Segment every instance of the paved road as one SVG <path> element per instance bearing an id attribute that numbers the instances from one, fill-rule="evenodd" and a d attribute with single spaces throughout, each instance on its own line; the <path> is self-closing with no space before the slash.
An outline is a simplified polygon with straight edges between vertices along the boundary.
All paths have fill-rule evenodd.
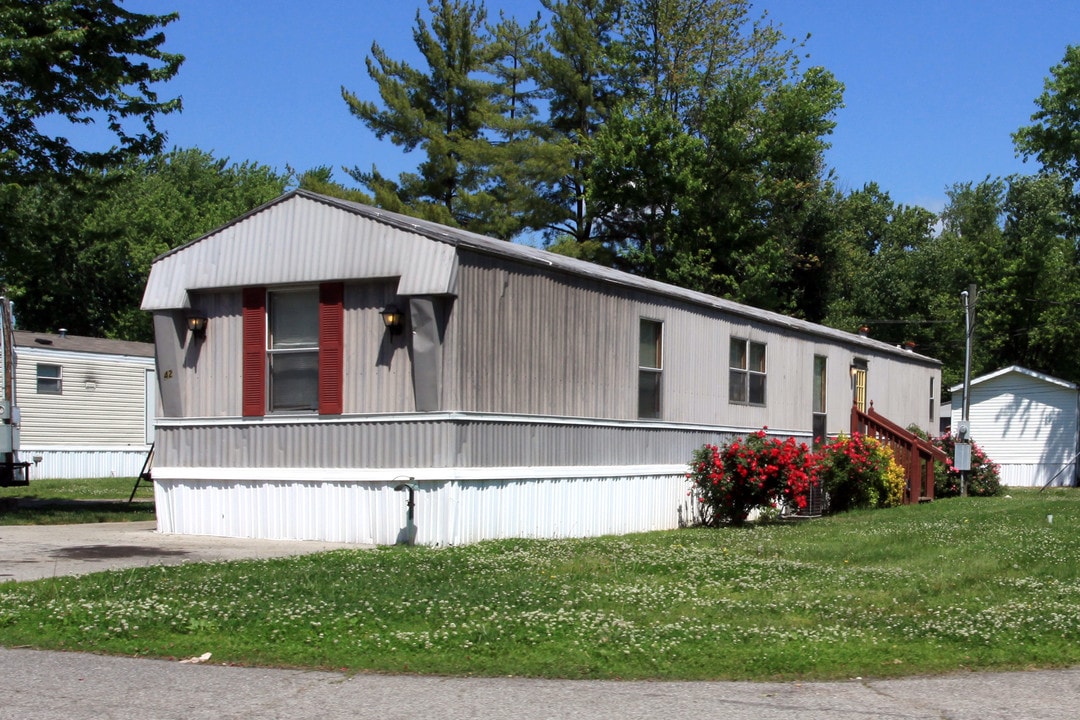
<path id="1" fill-rule="evenodd" d="M 599 682 L 360 675 L 350 677 L 336 673 L 219 666 L 150 660 L 0 647 L 0 720 L 102 719 L 182 720 L 258 718 L 383 720 L 428 718 L 481 720 L 510 718 L 523 720 L 685 718 L 840 720 L 1073 720 L 1080 717 L 1080 668 L 1020 673 L 968 674 L 898 680 L 827 683 L 711 683 Z M 20 580 L 143 565 L 289 555 L 342 547 L 331 543 L 274 542 L 159 535 L 151 522 L 72 526 L 0 527 L 0 579 Z"/>
<path id="2" fill-rule="evenodd" d="M 1080 706 L 1080 669 L 998 674 L 973 674 L 872 682 L 808 683 L 684 683 L 561 681 L 502 678 L 491 679 L 362 675 L 349 677 L 334 673 L 181 664 L 174 662 L 0 648 L 0 718 L 26 720 L 95 720 L 117 718 L 147 720 L 313 719 L 328 720 L 505 719 L 535 720 L 688 718 L 837 720 L 1076 720 Z"/>

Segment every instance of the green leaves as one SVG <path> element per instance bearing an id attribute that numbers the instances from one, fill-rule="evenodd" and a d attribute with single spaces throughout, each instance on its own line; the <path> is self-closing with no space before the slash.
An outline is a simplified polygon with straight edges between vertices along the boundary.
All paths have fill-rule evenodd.
<path id="1" fill-rule="evenodd" d="M 171 248 L 187 242 L 283 193 L 287 178 L 254 163 L 231 164 L 194 148 L 135 162 L 100 173 L 78 175 L 68 181 L 46 181 L 6 195 L 0 207 L 5 223 L 0 226 L 0 264 L 18 309 L 19 327 L 47 332 L 63 325 L 73 334 L 150 341 L 150 316 L 138 309 L 152 259 Z"/>
<path id="2" fill-rule="evenodd" d="M 1069 46 L 1061 63 L 1051 68 L 1051 76 L 1045 80 L 1044 91 L 1035 101 L 1039 109 L 1032 115 L 1033 125 L 1022 127 L 1013 136 L 1017 151 L 1025 160 L 1033 157 L 1041 163 L 1045 170 L 1062 174 L 1074 183 L 1080 182 L 1080 46 Z"/>
<path id="3" fill-rule="evenodd" d="M 179 15 L 144 15 L 128 11 L 112 0 L 90 0 L 74 3 L 51 0 L 0 0 L 0 154 L 0 181 L 53 172 L 62 173 L 76 166 L 100 168 L 129 156 L 156 153 L 162 148 L 164 136 L 156 130 L 155 117 L 180 110 L 180 99 L 159 100 L 155 85 L 174 77 L 184 57 L 162 51 L 163 29 Z M 57 116 L 75 124 L 103 123 L 119 143 L 108 152 L 86 151 L 74 148 L 64 136 L 51 136 L 40 129 L 38 122 L 48 116 Z"/>

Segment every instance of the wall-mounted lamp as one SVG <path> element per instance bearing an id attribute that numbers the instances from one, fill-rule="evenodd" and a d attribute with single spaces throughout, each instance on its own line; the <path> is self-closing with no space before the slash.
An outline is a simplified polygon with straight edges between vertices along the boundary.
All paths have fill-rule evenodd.
<path id="1" fill-rule="evenodd" d="M 199 338 L 204 338 L 206 331 L 208 321 L 207 317 L 200 315 L 189 315 L 187 318 L 187 326 L 189 331 Z"/>
<path id="2" fill-rule="evenodd" d="M 383 309 L 380 313 L 382 319 L 385 327 L 392 334 L 396 334 L 400 333 L 403 327 L 403 314 L 396 306 L 390 305 Z"/>

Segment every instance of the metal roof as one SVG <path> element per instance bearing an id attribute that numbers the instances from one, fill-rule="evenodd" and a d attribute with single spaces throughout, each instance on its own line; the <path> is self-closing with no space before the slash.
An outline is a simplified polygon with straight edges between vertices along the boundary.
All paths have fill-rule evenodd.
<path id="1" fill-rule="evenodd" d="M 171 297 L 156 295 L 156 287 L 167 281 L 154 273 L 155 267 L 197 247 L 208 240 L 273 208 L 297 199 L 309 200 L 394 229 L 405 235 L 422 237 L 433 241 L 572 275 L 670 298 L 778 327 L 895 355 L 902 355 L 927 364 L 941 365 L 937 360 L 884 342 L 724 299 L 531 247 L 491 238 L 467 231 L 353 202 L 330 197 L 299 189 L 290 192 L 236 219 L 223 227 L 164 254 L 154 260 L 143 304 L 144 310 L 187 306 L 185 301 L 180 303 L 175 294 L 201 286 L 189 284 L 182 288 L 177 285 L 180 278 L 173 278 Z M 432 264 L 423 277 L 412 281 L 415 294 L 438 294 L 437 287 L 444 287 L 442 293 L 452 292 L 452 280 L 445 276 L 453 270 L 446 267 L 445 258 L 440 258 L 440 262 Z M 393 251 L 402 256 L 402 274 L 415 274 L 424 264 L 423 253 L 416 253 L 417 247 Z M 265 276 L 260 282 L 279 282 L 291 276 L 284 275 L 275 280 Z M 322 279 L 349 279 L 339 274 L 325 274 Z M 436 291 L 422 287 L 426 284 L 436 287 Z M 191 279 L 193 272 L 179 273 Z M 400 294 L 409 293 L 399 285 Z M 334 268 L 341 273 L 339 263 Z M 204 288 L 215 286 L 203 283 Z"/>
<path id="2" fill-rule="evenodd" d="M 972 386 L 984 383 L 1009 374 L 1018 374 L 1074 391 L 1078 386 L 1071 382 L 1016 365 L 1011 365 L 981 376 L 971 379 Z M 950 388 L 950 392 L 962 392 L 964 385 L 960 383 Z"/>
<path id="3" fill-rule="evenodd" d="M 154 357 L 154 345 L 149 343 L 80 336 L 40 333 L 15 330 L 16 353 L 21 348 L 31 348 L 44 351 L 62 351 L 142 357 Z"/>

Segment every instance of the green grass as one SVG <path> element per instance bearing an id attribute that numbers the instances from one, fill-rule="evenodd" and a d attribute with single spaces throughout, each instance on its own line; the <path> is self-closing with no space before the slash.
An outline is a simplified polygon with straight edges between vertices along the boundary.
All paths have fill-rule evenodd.
<path id="1" fill-rule="evenodd" d="M 212 661 L 368 671 L 595 678 L 731 679 L 823 679 L 1059 666 L 1080 663 L 1080 493 L 1060 490 L 1042 494 L 1012 491 L 1012 498 L 956 499 L 890 510 L 858 512 L 819 521 L 716 530 L 696 529 L 571 541 L 511 540 L 448 548 L 390 548 L 336 552 L 285 559 L 137 569 L 0 585 L 0 644 L 180 658 L 213 653 Z"/>
<path id="2" fill-rule="evenodd" d="M 63 524 L 154 520 L 153 488 L 145 483 L 141 485 L 132 503 L 126 502 L 135 484 L 135 478 L 109 478 L 32 480 L 28 486 L 0 487 L 0 525 L 29 524 Z"/>

